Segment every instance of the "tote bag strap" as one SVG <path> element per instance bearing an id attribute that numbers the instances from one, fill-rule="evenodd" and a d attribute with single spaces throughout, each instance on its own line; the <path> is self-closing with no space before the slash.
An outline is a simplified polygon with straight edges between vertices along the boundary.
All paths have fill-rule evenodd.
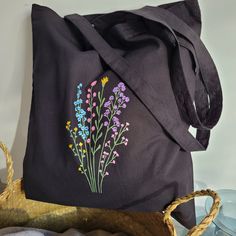
<path id="1" fill-rule="evenodd" d="M 184 88 L 185 87 L 187 92 L 185 95 L 187 99 L 183 99 L 187 102 L 185 107 L 190 115 L 191 125 L 197 128 L 210 129 L 215 126 L 219 119 L 221 114 L 222 108 L 222 92 L 218 74 L 214 63 L 208 51 L 202 42 L 197 34 L 184 22 L 179 18 L 167 10 L 157 7 L 147 6 L 138 10 L 128 11 L 136 15 L 138 15 L 152 21 L 160 22 L 166 26 L 170 30 L 176 31 L 184 37 L 193 47 L 199 67 L 199 73 L 201 78 L 203 82 L 204 87 L 209 97 L 209 101 L 207 115 L 205 116 L 203 121 L 200 121 L 199 116 L 197 116 L 195 108 L 193 105 L 194 101 L 193 102 L 190 95 L 188 92 L 186 84 L 186 78 L 184 75 L 184 70 L 182 76 L 180 76 L 181 87 Z M 179 38 L 172 32 L 176 39 L 179 45 L 183 39 Z M 199 104 L 200 104 L 203 101 L 199 101 Z M 185 46 L 189 44 L 186 42 Z M 204 92 L 200 90 L 201 94 Z M 195 99 L 195 103 L 198 102 Z"/>
<path id="2" fill-rule="evenodd" d="M 92 26 L 88 20 L 81 16 L 76 14 L 75 14 L 64 17 L 68 20 L 78 28 L 83 35 L 87 38 L 90 43 L 100 55 L 103 59 L 128 85 L 137 95 L 149 109 L 167 131 L 185 151 L 193 151 L 202 150 L 206 149 L 208 143 L 209 137 L 209 132 L 203 136 L 201 132 L 199 136 L 199 131 L 198 129 L 197 140 L 189 133 L 187 129 L 180 124 L 176 118 L 171 115 L 164 103 L 163 103 L 157 99 L 155 102 L 158 103 L 158 111 L 152 112 L 156 110 L 149 106 L 153 102 L 149 100 L 155 97 L 143 96 L 141 89 L 145 88 L 154 96 L 155 92 L 148 84 L 143 81 L 137 79 L 137 74 L 134 75 L 135 71 L 131 68 L 126 60 L 122 57 L 113 49 L 110 46 Z M 177 37 L 173 31 L 166 23 L 161 20 L 155 19 L 155 21 L 164 25 L 170 30 L 175 37 Z M 144 11 L 132 13 L 137 15 L 145 13 Z"/>
<path id="3" fill-rule="evenodd" d="M 185 115 L 185 119 L 187 117 L 188 121 L 193 127 L 197 128 L 197 139 L 202 143 L 204 147 L 208 146 L 210 134 L 210 130 L 215 126 L 219 119 L 222 111 L 222 91 L 218 74 L 214 63 L 208 51 L 197 34 L 182 20 L 167 10 L 157 7 L 146 6 L 137 10 L 126 11 L 155 22 L 159 22 L 171 31 L 175 38 L 178 46 L 177 60 L 175 60 L 175 65 L 182 69 L 178 73 L 174 73 L 173 86 L 176 91 L 179 107 L 182 111 L 182 115 Z M 187 86 L 184 68 L 181 57 L 180 45 L 187 47 L 190 51 L 194 51 L 193 55 L 199 68 L 196 84 L 196 88 L 195 101 L 192 100 Z M 178 32 L 183 38 L 178 38 L 174 32 Z M 191 0 L 186 0 L 189 4 Z M 196 0 L 195 0 L 196 4 L 198 4 Z"/>

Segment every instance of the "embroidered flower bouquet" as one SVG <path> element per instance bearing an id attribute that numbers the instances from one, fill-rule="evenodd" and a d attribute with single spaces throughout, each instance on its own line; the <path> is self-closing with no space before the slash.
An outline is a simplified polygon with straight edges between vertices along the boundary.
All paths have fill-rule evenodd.
<path id="1" fill-rule="evenodd" d="M 117 86 L 113 88 L 112 93 L 107 100 L 104 96 L 104 90 L 106 89 L 106 85 L 109 81 L 109 77 L 103 77 L 101 80 L 92 82 L 86 92 L 86 101 L 81 100 L 81 96 L 83 92 L 83 86 L 81 82 L 77 87 L 77 98 L 74 102 L 75 114 L 77 120 L 77 124 L 73 125 L 70 120 L 66 122 L 66 128 L 68 131 L 72 142 L 68 146 L 72 151 L 74 157 L 77 161 L 78 165 L 78 172 L 85 177 L 92 192 L 97 192 L 102 193 L 103 180 L 109 175 L 109 169 L 114 167 L 117 161 L 119 161 L 119 155 L 117 148 L 122 145 L 126 146 L 128 144 L 128 140 L 124 135 L 129 129 L 129 122 L 121 123 L 119 117 L 122 112 L 122 110 L 126 108 L 129 101 L 129 97 L 125 96 L 125 92 L 126 88 L 123 82 L 119 82 Z M 94 87 L 100 87 L 98 93 L 94 91 Z"/>

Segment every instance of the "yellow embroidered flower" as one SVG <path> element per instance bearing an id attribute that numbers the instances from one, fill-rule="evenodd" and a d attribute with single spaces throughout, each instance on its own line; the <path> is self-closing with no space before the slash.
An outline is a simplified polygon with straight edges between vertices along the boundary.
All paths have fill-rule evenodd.
<path id="1" fill-rule="evenodd" d="M 86 150 L 84 148 L 83 153 L 86 153 Z"/>
<path id="2" fill-rule="evenodd" d="M 101 79 L 102 85 L 102 86 L 106 86 L 105 85 L 109 80 L 110 79 L 106 76 Z"/>
<path id="3" fill-rule="evenodd" d="M 73 146 L 74 145 L 70 144 L 68 146 L 71 150 Z"/>
<path id="4" fill-rule="evenodd" d="M 77 132 L 78 130 L 77 126 L 76 128 L 75 126 L 74 131 Z"/>
<path id="5" fill-rule="evenodd" d="M 71 122 L 72 121 L 67 121 L 66 124 L 66 129 L 69 130 Z"/>
<path id="6" fill-rule="evenodd" d="M 79 146 L 82 147 L 83 145 L 82 141 L 81 143 L 80 141 Z"/>

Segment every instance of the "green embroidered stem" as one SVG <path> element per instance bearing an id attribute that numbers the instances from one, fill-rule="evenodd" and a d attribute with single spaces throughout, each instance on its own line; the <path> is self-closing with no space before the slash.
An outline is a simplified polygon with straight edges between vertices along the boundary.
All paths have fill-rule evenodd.
<path id="1" fill-rule="evenodd" d="M 87 146 L 86 140 L 83 140 L 83 142 L 86 152 L 85 151 L 86 155 L 86 160 L 88 172 L 88 175 L 89 173 L 88 177 L 90 181 L 89 180 L 90 184 L 90 188 L 93 193 L 95 191 L 94 188 L 93 182 L 91 176 L 91 172 L 90 159 L 88 155 L 88 150 L 89 150 Z M 85 123 L 85 119 L 82 119 L 82 124 L 84 127 Z M 84 130 L 83 133 L 84 135 Z"/>
<path id="2" fill-rule="evenodd" d="M 93 187 L 92 189 L 92 185 L 88 176 L 86 172 L 87 172 L 87 169 L 84 170 L 85 175 L 90 187 L 91 191 L 92 191 Z M 80 150 L 82 154 L 83 152 L 82 146 L 81 145 Z M 83 153 L 82 156 L 83 154 L 82 159 L 82 164 L 83 162 L 83 158 L 84 160 L 85 156 Z"/>
<path id="3" fill-rule="evenodd" d="M 99 189 L 101 189 L 101 192 L 99 193 L 102 193 L 102 187 L 104 178 L 106 175 L 105 176 L 105 171 L 102 173 L 101 172 L 102 177 L 99 185 Z M 105 166 L 105 170 L 106 170 L 106 169 L 111 162 L 115 159 L 115 155 L 111 156 L 113 157 L 110 162 L 105 165 L 103 166 Z"/>
<path id="4" fill-rule="evenodd" d="M 121 128 L 117 136 L 116 140 L 114 140 L 114 145 L 113 143 L 112 149 L 110 146 L 110 152 L 103 166 L 101 174 L 102 176 L 102 178 L 99 185 L 99 189 L 100 189 L 102 193 L 102 188 L 103 180 L 105 176 L 106 170 L 109 165 L 114 159 L 115 155 L 114 156 L 113 152 L 115 148 L 116 147 L 125 143 L 123 142 L 118 143 L 118 142 L 121 138 L 121 137 L 126 130 L 127 126 L 124 126 L 122 130 Z M 113 158 L 110 158 L 111 157 Z"/>
<path id="5" fill-rule="evenodd" d="M 98 119 L 98 120 L 95 124 L 97 130 L 95 140 L 94 138 L 94 143 L 93 156 L 95 156 L 96 152 L 100 150 L 101 146 L 99 143 L 99 145 L 97 148 L 97 143 L 100 138 L 102 137 L 102 133 L 100 133 L 101 128 L 102 130 L 103 124 L 104 123 L 101 123 L 103 116 L 101 114 L 101 109 L 104 103 L 105 99 L 104 97 L 103 99 L 104 90 L 104 86 L 102 86 L 102 91 L 98 93 L 99 105 L 97 109 L 96 110 L 97 115 Z M 99 174 L 100 162 L 101 158 L 99 158 L 97 174 L 97 185 L 98 187 L 99 188 Z M 95 158 L 94 160 L 94 170 L 95 168 Z M 100 190 L 98 189 L 98 191 Z"/>
<path id="6" fill-rule="evenodd" d="M 77 146 L 79 145 L 76 143 L 76 137 L 77 139 L 76 132 L 75 133 L 75 137 L 72 130 L 72 129 L 69 128 L 70 135 L 73 141 L 75 149 L 75 152 L 73 148 L 72 150 L 75 156 L 78 156 L 80 163 L 81 168 L 82 166 L 82 170 L 83 172 L 81 173 L 85 174 L 86 177 L 90 187 L 91 189 L 91 183 L 88 177 L 86 172 L 88 171 L 84 168 L 83 161 L 83 157 L 81 156 L 80 155 L 79 151 Z M 83 155 L 82 150 L 81 151 L 81 155 Z"/>
<path id="7" fill-rule="evenodd" d="M 100 150 L 101 146 L 100 143 L 97 148 L 97 143 L 100 138 L 101 138 L 102 134 L 100 131 L 102 129 L 103 125 L 101 122 L 103 116 L 101 116 L 101 109 L 105 100 L 105 98 L 103 98 L 104 88 L 104 86 L 102 86 L 102 90 L 100 94 L 100 92 L 98 92 L 99 105 L 96 109 L 97 116 L 97 120 L 95 121 L 96 131 L 96 136 L 95 138 L 93 134 L 92 138 L 94 143 L 94 147 L 92 148 L 91 149 L 92 154 L 93 158 L 93 162 L 94 176 L 96 175 L 96 169 L 95 171 L 96 164 L 95 162 L 96 152 Z M 98 182 L 96 181 L 97 191 L 98 189 Z M 96 177 L 95 178 L 96 180 Z"/>
<path id="8" fill-rule="evenodd" d="M 89 123 L 89 130 L 90 128 L 89 137 L 89 157 L 91 169 L 91 176 L 93 183 L 94 191 L 97 192 L 97 187 L 95 175 L 95 156 L 91 154 L 92 150 L 91 142 L 92 136 L 92 131 L 93 133 L 92 129 L 93 113 L 93 96 L 90 96 L 89 102 L 90 114 L 90 119 L 91 119 Z M 93 94 L 92 88 L 91 87 L 91 92 L 89 93 Z"/>
<path id="9" fill-rule="evenodd" d="M 85 112 L 82 108 L 81 105 L 82 105 L 82 101 L 80 98 L 81 93 L 82 95 L 81 87 L 82 89 L 82 84 L 80 83 L 77 87 L 77 99 L 74 104 L 75 104 L 76 117 L 78 117 L 77 120 L 79 117 L 79 123 L 78 124 L 81 131 L 79 132 L 81 132 L 80 136 L 81 136 L 84 143 L 86 157 L 86 161 L 88 172 L 88 177 L 90 184 L 90 188 L 92 192 L 94 191 L 93 182 L 92 183 L 91 172 L 91 168 L 89 163 L 90 159 L 88 156 L 88 148 L 86 142 L 86 138 L 87 136 L 85 128 L 86 127 L 85 122 L 86 121 Z"/>
<path id="10" fill-rule="evenodd" d="M 111 114 L 108 120 L 108 123 L 105 134 L 103 141 L 102 148 L 100 154 L 98 166 L 98 180 L 97 178 L 99 189 L 100 194 L 102 191 L 100 183 L 100 173 L 101 175 L 100 169 L 102 156 L 104 149 L 105 144 L 109 130 L 111 129 L 109 129 L 111 122 L 111 121 L 114 115 L 114 106 L 117 101 L 117 96 L 115 100 L 113 105 L 113 102 L 112 105 Z"/>

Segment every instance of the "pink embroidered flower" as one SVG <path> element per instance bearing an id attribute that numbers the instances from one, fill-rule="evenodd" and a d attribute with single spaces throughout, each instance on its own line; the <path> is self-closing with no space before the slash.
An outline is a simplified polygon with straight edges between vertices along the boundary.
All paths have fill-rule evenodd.
<path id="1" fill-rule="evenodd" d="M 109 154 L 109 153 L 105 151 L 103 152 L 104 158 L 108 156 Z"/>
<path id="2" fill-rule="evenodd" d="M 124 143 L 125 146 L 127 146 L 128 142 L 128 140 L 129 139 L 125 138 Z"/>
<path id="3" fill-rule="evenodd" d="M 89 118 L 86 120 L 90 123 L 91 122 L 91 118 Z"/>
<path id="4" fill-rule="evenodd" d="M 119 153 L 117 151 L 113 151 L 113 153 L 115 157 L 119 157 Z"/>
<path id="5" fill-rule="evenodd" d="M 91 84 L 92 87 L 96 85 L 97 83 L 96 79 L 95 82 L 94 80 Z"/>
<path id="6" fill-rule="evenodd" d="M 90 94 L 87 94 L 87 95 L 88 100 L 91 96 Z"/>
<path id="7" fill-rule="evenodd" d="M 93 97 L 96 97 L 96 92 L 94 92 L 93 95 Z"/>
<path id="8" fill-rule="evenodd" d="M 90 137 L 89 140 L 88 138 L 86 142 L 89 143 L 91 142 Z"/>
<path id="9" fill-rule="evenodd" d="M 92 126 L 91 129 L 93 131 L 95 131 L 95 126 Z"/>

